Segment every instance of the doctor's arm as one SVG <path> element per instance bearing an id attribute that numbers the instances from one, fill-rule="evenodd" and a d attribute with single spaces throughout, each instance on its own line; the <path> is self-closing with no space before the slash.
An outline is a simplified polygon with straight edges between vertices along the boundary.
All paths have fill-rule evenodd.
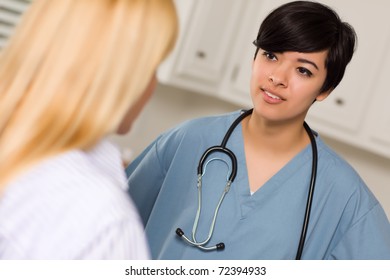
<path id="1" fill-rule="evenodd" d="M 379 259 L 388 260 L 390 259 L 390 225 L 383 210 L 379 204 L 378 204 L 355 224 L 351 226 L 350 230 L 349 230 L 341 241 L 333 251 L 331 258 L 334 259 L 350 259 L 354 260 L 358 259 L 362 260 L 375 260 Z"/>
<path id="2" fill-rule="evenodd" d="M 331 252 L 330 259 L 372 260 L 379 259 L 390 260 L 390 223 L 381 205 L 367 187 L 357 189 L 350 198 L 344 210 L 344 214 L 345 220 L 340 222 L 340 228 L 342 224 L 345 230 L 340 240 L 336 246 Z"/>

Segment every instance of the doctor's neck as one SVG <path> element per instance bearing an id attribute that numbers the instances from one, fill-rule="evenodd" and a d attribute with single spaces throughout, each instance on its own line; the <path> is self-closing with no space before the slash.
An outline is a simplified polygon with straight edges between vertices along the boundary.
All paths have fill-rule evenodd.
<path id="1" fill-rule="evenodd" d="M 278 153 L 291 152 L 291 150 L 296 150 L 300 151 L 310 143 L 310 140 L 307 135 L 303 126 L 303 122 L 279 122 L 265 121 L 256 117 L 253 113 L 245 119 L 242 124 L 243 133 L 246 143 L 253 145 L 259 149 L 264 149 Z"/>

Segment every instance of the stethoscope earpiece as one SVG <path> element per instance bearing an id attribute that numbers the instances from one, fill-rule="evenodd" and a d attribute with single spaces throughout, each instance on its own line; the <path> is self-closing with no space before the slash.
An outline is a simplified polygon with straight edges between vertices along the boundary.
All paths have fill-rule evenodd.
<path id="1" fill-rule="evenodd" d="M 216 250 L 224 250 L 225 248 L 225 244 L 221 242 L 221 243 L 216 244 Z"/>
<path id="2" fill-rule="evenodd" d="M 180 237 L 181 237 L 185 234 L 184 233 L 181 228 L 177 228 L 176 230 L 176 234 Z"/>
<path id="3" fill-rule="evenodd" d="M 220 251 L 225 249 L 225 246 L 223 242 L 219 243 L 214 246 L 208 247 L 203 246 L 203 244 L 207 242 L 204 242 L 200 243 L 194 242 L 188 239 L 181 228 L 177 228 L 175 232 L 176 232 L 176 234 L 188 243 L 193 246 L 195 246 L 203 250 L 208 251 L 215 250 Z"/>

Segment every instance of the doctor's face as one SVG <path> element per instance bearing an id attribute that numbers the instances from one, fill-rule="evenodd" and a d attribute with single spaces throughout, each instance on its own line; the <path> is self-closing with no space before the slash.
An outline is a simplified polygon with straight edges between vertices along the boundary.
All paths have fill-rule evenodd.
<path id="1" fill-rule="evenodd" d="M 275 53 L 259 49 L 256 58 L 253 63 L 251 82 L 251 96 L 254 107 L 254 112 L 265 120 L 273 122 L 302 122 L 314 100 L 321 101 L 327 97 L 330 91 L 320 93 L 320 90 L 325 80 L 327 73 L 325 66 L 327 51 L 308 53 L 291 52 Z"/>

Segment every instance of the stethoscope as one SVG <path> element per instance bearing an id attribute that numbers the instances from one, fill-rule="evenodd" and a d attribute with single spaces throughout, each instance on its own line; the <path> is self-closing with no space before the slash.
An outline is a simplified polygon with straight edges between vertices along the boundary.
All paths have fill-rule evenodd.
<path id="1" fill-rule="evenodd" d="M 205 251 L 218 250 L 223 250 L 226 245 L 222 242 L 212 246 L 206 246 L 213 234 L 216 220 L 221 204 L 227 193 L 228 193 L 237 173 L 237 160 L 235 154 L 225 146 L 226 145 L 232 133 L 236 127 L 241 121 L 252 113 L 253 109 L 242 112 L 239 117 L 232 123 L 224 137 L 220 146 L 212 146 L 205 151 L 200 159 L 197 169 L 198 206 L 192 230 L 192 241 L 186 236 L 181 228 L 176 228 L 176 233 L 183 240 L 189 244 Z M 209 156 L 216 152 L 221 152 L 225 154 L 230 158 L 232 166 L 230 175 L 228 176 L 226 185 L 216 207 L 210 227 L 208 235 L 204 241 L 198 242 L 196 239 L 196 234 L 201 210 L 202 178 L 204 174 L 204 167 L 212 160 L 206 161 Z M 311 176 L 308 193 L 305 213 L 298 247 L 296 255 L 296 260 L 301 259 L 303 249 L 306 237 L 310 216 L 315 185 L 317 169 L 318 156 L 317 147 L 314 135 L 312 131 L 305 121 L 304 123 L 304 127 L 310 139 L 312 151 L 312 167 Z"/>

